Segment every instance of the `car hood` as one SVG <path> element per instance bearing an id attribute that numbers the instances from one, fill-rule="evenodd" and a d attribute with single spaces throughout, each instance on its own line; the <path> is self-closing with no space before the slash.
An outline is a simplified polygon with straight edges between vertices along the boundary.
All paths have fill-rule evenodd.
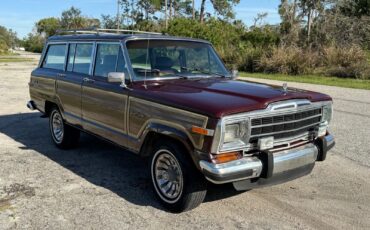
<path id="1" fill-rule="evenodd" d="M 221 78 L 204 78 L 202 79 L 185 79 L 159 81 L 135 82 L 132 86 L 131 96 L 140 98 L 194 112 L 216 118 L 228 115 L 256 110 L 265 108 L 271 103 L 279 101 L 295 99 L 307 99 L 313 102 L 319 101 L 332 100 L 329 96 L 324 94 L 292 88 L 289 88 L 285 91 L 282 86 L 267 85 L 253 82 L 236 80 Z"/>

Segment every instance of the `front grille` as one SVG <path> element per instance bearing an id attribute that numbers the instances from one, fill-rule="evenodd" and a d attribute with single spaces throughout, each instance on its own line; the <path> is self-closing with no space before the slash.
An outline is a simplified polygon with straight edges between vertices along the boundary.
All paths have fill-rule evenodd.
<path id="1" fill-rule="evenodd" d="M 317 125 L 321 122 L 322 110 L 321 108 L 314 109 L 293 113 L 273 116 L 269 116 L 256 118 L 252 118 L 251 123 L 251 134 L 250 143 L 257 143 L 259 137 L 272 136 L 276 139 L 286 138 L 298 135 L 302 133 L 313 131 Z"/>

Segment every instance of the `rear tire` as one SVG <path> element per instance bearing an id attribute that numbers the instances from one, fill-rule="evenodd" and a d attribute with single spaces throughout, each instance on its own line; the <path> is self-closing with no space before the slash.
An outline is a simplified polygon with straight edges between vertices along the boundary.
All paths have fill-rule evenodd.
<path id="1" fill-rule="evenodd" d="M 188 211 L 197 207 L 203 202 L 207 192 L 207 182 L 204 177 L 195 167 L 187 152 L 179 145 L 168 142 L 158 145 L 153 151 L 150 163 L 150 172 L 154 191 L 158 199 L 164 207 L 173 212 L 181 212 Z"/>
<path id="2" fill-rule="evenodd" d="M 53 107 L 50 112 L 49 120 L 49 124 L 51 136 L 54 143 L 58 148 L 65 149 L 69 149 L 77 146 L 79 141 L 80 134 L 79 130 L 75 128 L 70 126 L 64 122 L 63 118 L 58 108 L 57 107 Z"/>

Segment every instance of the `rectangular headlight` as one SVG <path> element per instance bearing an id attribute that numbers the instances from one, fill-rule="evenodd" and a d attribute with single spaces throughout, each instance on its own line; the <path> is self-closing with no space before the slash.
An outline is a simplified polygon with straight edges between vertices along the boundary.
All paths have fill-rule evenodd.
<path id="1" fill-rule="evenodd" d="M 230 142 L 237 141 L 240 137 L 241 133 L 240 132 L 240 124 L 238 123 L 236 124 L 230 124 L 225 126 L 224 143 L 228 143 Z"/>
<path id="2" fill-rule="evenodd" d="M 331 102 L 330 104 L 324 105 L 323 107 L 323 111 L 322 120 L 323 122 L 327 122 L 329 124 L 332 119 L 333 114 L 333 110 Z"/>
<path id="3" fill-rule="evenodd" d="M 248 142 L 248 121 L 245 120 L 233 123 L 226 123 L 224 127 L 220 145 L 220 151 L 228 151 L 234 149 L 242 148 L 246 146 Z"/>

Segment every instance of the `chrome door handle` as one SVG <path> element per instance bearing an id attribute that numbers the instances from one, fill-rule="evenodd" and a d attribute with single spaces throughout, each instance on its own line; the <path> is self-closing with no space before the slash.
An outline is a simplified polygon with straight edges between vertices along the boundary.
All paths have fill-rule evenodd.
<path id="1" fill-rule="evenodd" d="M 66 77 L 66 74 L 58 73 L 57 76 L 60 77 Z"/>
<path id="2" fill-rule="evenodd" d="M 96 81 L 92 79 L 85 77 L 87 78 L 83 78 L 83 81 L 87 83 L 93 83 Z"/>

